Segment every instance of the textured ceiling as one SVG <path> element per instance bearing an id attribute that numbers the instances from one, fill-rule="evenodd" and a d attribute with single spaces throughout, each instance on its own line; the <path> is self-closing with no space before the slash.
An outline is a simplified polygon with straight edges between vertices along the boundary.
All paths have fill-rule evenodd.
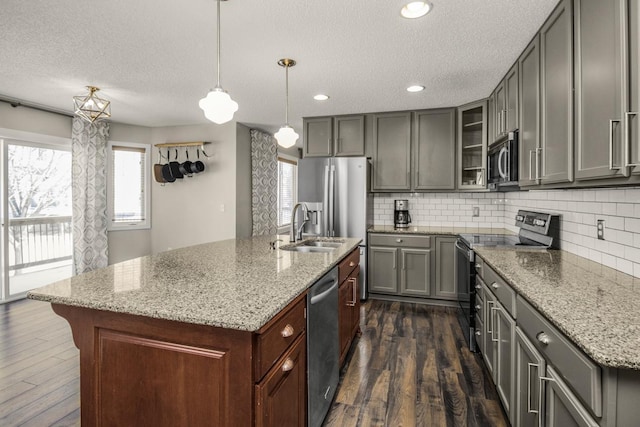
<path id="1" fill-rule="evenodd" d="M 410 21 L 399 16 L 402 0 L 232 0 L 221 3 L 222 58 L 221 84 L 239 104 L 236 120 L 274 133 L 284 121 L 284 70 L 276 64 L 278 59 L 289 56 L 298 62 L 290 71 L 290 122 L 301 135 L 302 117 L 352 113 L 417 109 L 459 105 L 487 96 L 556 5 L 556 0 L 433 0 L 433 12 L 422 18 Z M 148 126 L 161 126 L 207 123 L 197 103 L 215 84 L 215 0 L 158 1 L 154 0 L 55 0 L 2 0 L 0 19 L 0 96 L 10 97 L 71 112 L 72 96 L 84 93 L 86 84 L 100 86 L 102 96 L 112 101 L 112 121 Z M 410 84 L 425 85 L 426 91 L 408 94 L 405 89 Z M 312 95 L 325 92 L 332 98 L 324 102 L 313 101 Z"/>

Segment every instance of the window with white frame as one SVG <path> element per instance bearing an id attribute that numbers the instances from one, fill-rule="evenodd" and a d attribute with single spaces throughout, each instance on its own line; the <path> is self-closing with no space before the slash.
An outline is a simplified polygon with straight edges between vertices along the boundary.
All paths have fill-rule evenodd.
<path id="1" fill-rule="evenodd" d="M 293 160 L 281 157 L 278 157 L 278 198 L 277 202 L 278 210 L 278 227 L 290 225 L 291 221 L 291 213 L 295 202 L 297 190 L 296 184 L 297 174 L 297 163 Z"/>
<path id="2" fill-rule="evenodd" d="M 108 148 L 108 202 L 109 230 L 118 230 L 150 228 L 149 195 L 150 157 L 150 147 L 144 144 L 110 141 Z"/>

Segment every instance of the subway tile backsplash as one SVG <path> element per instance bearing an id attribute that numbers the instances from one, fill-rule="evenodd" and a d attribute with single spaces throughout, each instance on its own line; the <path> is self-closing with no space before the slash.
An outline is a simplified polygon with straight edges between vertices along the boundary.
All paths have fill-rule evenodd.
<path id="1" fill-rule="evenodd" d="M 560 247 L 564 250 L 594 261 L 636 277 L 640 277 L 640 187 L 631 188 L 529 191 L 500 193 L 406 193 L 376 194 L 374 200 L 374 225 L 393 225 L 393 204 L 395 199 L 408 199 L 412 225 L 427 226 L 506 228 L 515 231 L 514 218 L 519 209 L 538 210 L 561 215 Z M 605 240 L 597 240 L 596 222 L 600 219 L 605 221 Z M 478 207 L 480 216 L 473 217 L 473 207 Z"/>

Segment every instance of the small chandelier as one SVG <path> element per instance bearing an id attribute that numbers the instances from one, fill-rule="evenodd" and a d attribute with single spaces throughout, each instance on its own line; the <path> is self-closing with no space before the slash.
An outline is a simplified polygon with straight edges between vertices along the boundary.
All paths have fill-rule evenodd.
<path id="1" fill-rule="evenodd" d="M 97 96 L 96 92 L 100 90 L 98 87 L 92 86 L 85 86 L 89 91 L 88 95 L 73 96 L 74 106 L 74 110 L 75 114 L 83 119 L 92 123 L 98 120 L 105 119 L 111 117 L 110 107 L 110 103 L 111 102 Z"/>
<path id="2" fill-rule="evenodd" d="M 289 124 L 288 121 L 288 95 L 289 91 L 288 80 L 288 69 L 296 65 L 296 60 L 285 58 L 278 61 L 278 65 L 279 65 L 285 68 L 286 78 L 286 94 L 285 123 L 274 136 L 280 146 L 287 148 L 292 147 L 296 142 L 299 136 Z"/>
<path id="3" fill-rule="evenodd" d="M 217 124 L 223 124 L 233 119 L 233 115 L 238 109 L 238 105 L 220 85 L 220 2 L 225 0 L 216 0 L 217 4 L 217 84 L 206 96 L 199 101 L 199 106 L 204 112 L 206 118 L 211 121 Z"/>

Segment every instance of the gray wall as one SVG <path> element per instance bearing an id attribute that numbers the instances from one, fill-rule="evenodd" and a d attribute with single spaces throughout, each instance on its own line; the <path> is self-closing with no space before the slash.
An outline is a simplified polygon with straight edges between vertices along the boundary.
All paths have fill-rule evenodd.
<path id="1" fill-rule="evenodd" d="M 71 138 L 71 118 L 56 114 L 44 112 L 24 107 L 13 107 L 9 104 L 4 102 L 0 102 L 0 128 L 10 129 L 66 138 Z"/>

